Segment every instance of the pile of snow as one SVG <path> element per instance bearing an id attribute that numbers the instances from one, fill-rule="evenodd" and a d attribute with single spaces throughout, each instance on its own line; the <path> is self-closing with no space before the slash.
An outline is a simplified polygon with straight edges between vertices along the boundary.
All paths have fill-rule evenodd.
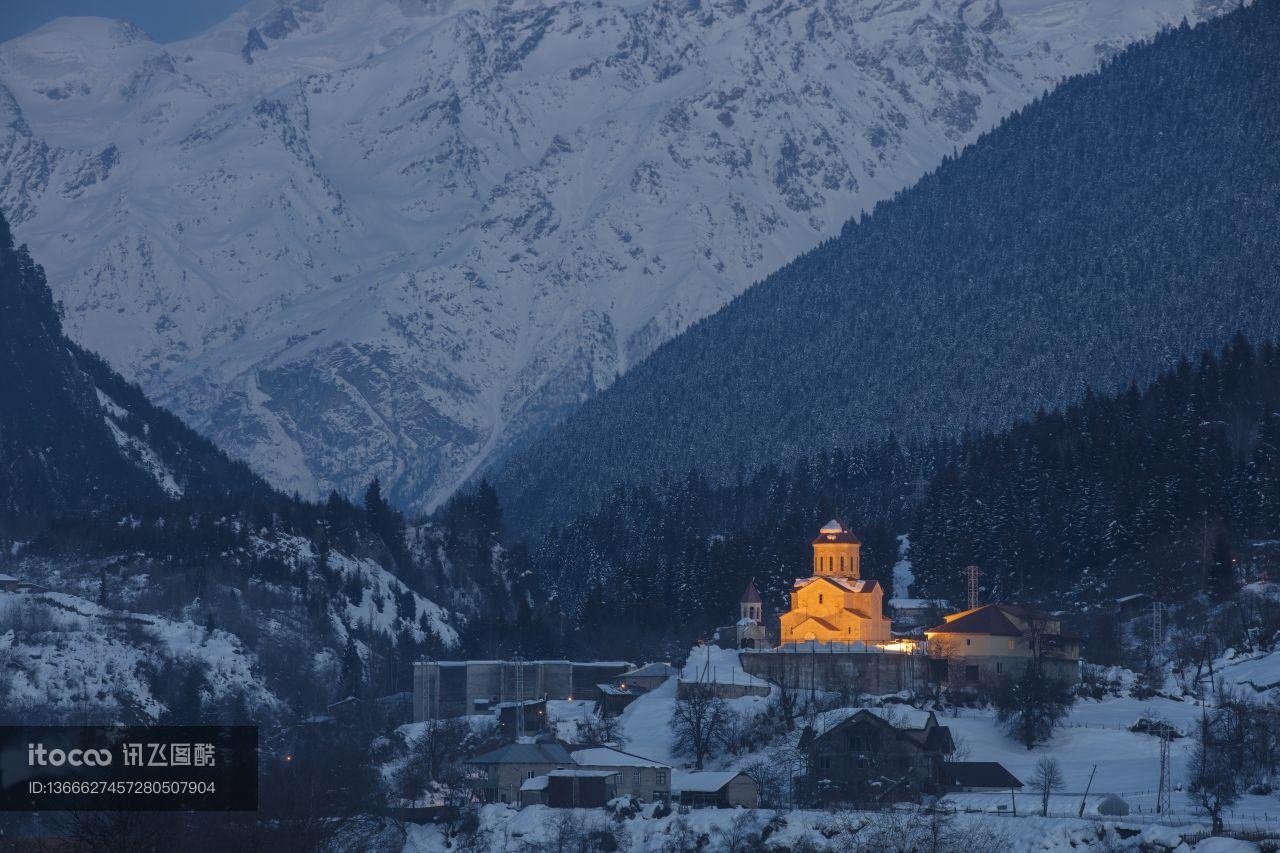
<path id="1" fill-rule="evenodd" d="M 689 656 L 681 672 L 680 679 L 684 681 L 707 683 L 745 685 L 760 687 L 770 687 L 769 683 L 745 671 L 742 666 L 739 651 L 708 644 L 694 647 Z"/>

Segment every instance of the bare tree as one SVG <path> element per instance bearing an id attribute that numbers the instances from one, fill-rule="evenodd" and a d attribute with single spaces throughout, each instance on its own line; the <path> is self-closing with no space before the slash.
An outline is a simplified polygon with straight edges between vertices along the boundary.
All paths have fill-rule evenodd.
<path id="1" fill-rule="evenodd" d="M 1202 714 L 1202 723 L 1195 736 L 1195 744 L 1190 765 L 1188 789 L 1193 799 L 1211 819 L 1213 832 L 1218 835 L 1224 828 L 1222 813 L 1233 805 L 1239 797 L 1239 767 L 1234 765 L 1231 759 L 1231 752 L 1227 747 L 1226 720 L 1220 712 L 1206 713 Z"/>
<path id="2" fill-rule="evenodd" d="M 715 694 L 709 686 L 704 684 L 688 684 L 683 686 L 683 696 L 677 699 L 671 723 L 674 736 L 673 745 L 676 752 L 693 758 L 697 769 L 702 769 L 707 758 L 711 757 L 723 745 L 730 723 L 730 710 L 726 702 Z"/>
<path id="3" fill-rule="evenodd" d="M 1059 765 L 1056 759 L 1049 757 L 1043 757 L 1037 763 L 1031 782 L 1031 789 L 1040 795 L 1042 804 L 1042 816 L 1047 817 L 1050 795 L 1065 788 L 1065 781 Z"/>

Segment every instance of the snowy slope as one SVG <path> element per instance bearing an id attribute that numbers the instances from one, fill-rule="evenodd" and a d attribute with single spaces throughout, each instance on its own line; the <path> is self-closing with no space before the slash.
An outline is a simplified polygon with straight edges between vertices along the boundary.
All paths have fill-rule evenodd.
<path id="1" fill-rule="evenodd" d="M 836 232 L 843 220 L 910 183 L 949 153 L 1066 75 L 1090 69 L 1121 46 L 1170 24 L 1219 14 L 1234 0 L 799 0 L 795 2 L 419 2 L 415 0 L 260 0 L 191 41 L 159 46 L 131 25 L 99 19 L 64 19 L 0 46 L 0 205 L 45 264 L 75 337 L 278 485 L 308 495 L 355 487 L 376 473 L 400 502 L 433 505 L 472 472 L 599 390 L 658 345 L 789 259 Z"/>
<path id="2" fill-rule="evenodd" d="M 214 703 L 234 692 L 243 693 L 251 712 L 269 714 L 280 709 L 280 700 L 262 683 L 254 657 L 236 636 L 187 621 L 110 609 L 69 594 L 50 592 L 35 594 L 0 594 L 0 661 L 3 665 L 0 697 L 10 721 L 29 719 L 48 721 L 93 719 L 102 722 L 143 722 L 156 720 L 168 707 L 154 695 L 156 674 L 167 661 L 196 661 L 203 667 L 207 681 L 206 703 Z"/>

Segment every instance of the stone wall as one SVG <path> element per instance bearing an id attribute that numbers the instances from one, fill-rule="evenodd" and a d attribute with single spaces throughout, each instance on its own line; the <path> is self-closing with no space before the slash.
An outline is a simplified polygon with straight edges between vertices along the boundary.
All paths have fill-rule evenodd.
<path id="1" fill-rule="evenodd" d="M 924 655 L 899 652 L 857 651 L 825 651 L 820 646 L 811 649 L 742 650 L 741 655 L 742 667 L 750 674 L 794 690 L 849 691 L 874 695 L 921 691 L 926 685 L 929 673 L 928 658 Z"/>

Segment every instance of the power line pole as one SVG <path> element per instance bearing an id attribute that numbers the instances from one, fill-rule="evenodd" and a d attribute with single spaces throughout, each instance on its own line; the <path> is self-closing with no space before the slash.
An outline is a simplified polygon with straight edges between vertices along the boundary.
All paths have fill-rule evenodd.
<path id="1" fill-rule="evenodd" d="M 968 609 L 972 610 L 978 606 L 978 593 L 979 591 L 978 580 L 980 573 L 979 567 L 975 565 L 971 565 L 966 568 L 968 595 Z"/>
<path id="2" fill-rule="evenodd" d="M 514 656 L 515 670 L 515 701 L 516 733 L 517 739 L 525 734 L 524 703 L 524 662 L 522 656 L 518 653 Z"/>
<path id="3" fill-rule="evenodd" d="M 1160 734 L 1160 757 L 1159 780 L 1156 810 L 1157 814 L 1167 815 L 1171 813 L 1171 778 L 1170 755 L 1170 733 L 1167 727 L 1162 727 Z"/>

